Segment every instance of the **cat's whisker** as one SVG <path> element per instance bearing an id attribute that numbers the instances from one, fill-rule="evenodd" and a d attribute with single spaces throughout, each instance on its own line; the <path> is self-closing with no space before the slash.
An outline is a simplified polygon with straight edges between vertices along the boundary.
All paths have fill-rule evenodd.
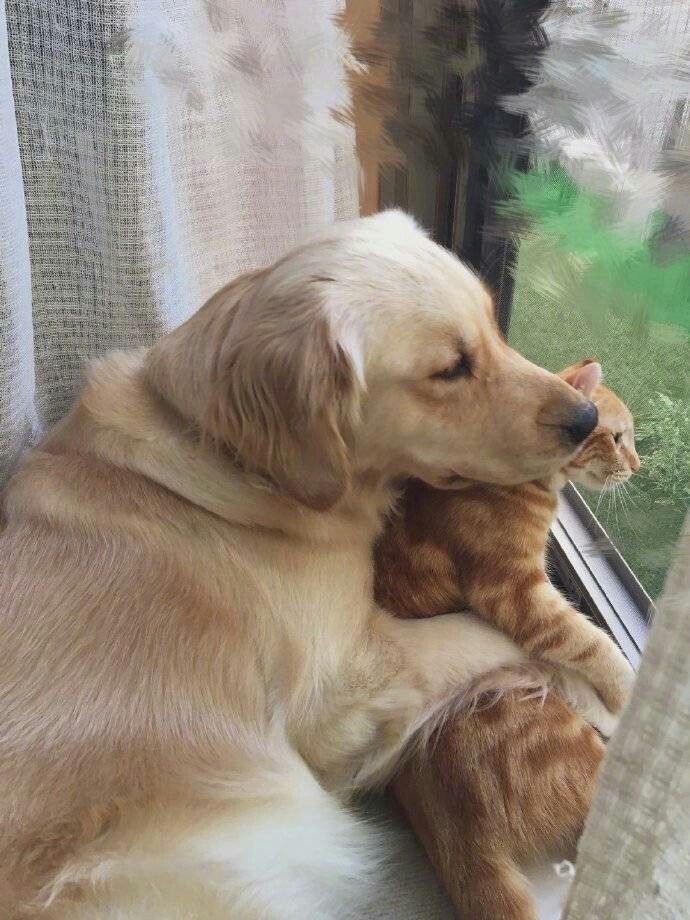
<path id="1" fill-rule="evenodd" d="M 621 510 L 625 510 L 626 505 L 624 487 L 624 481 L 616 477 L 614 488 L 617 494 L 617 499 L 619 503 Z"/>
<path id="2" fill-rule="evenodd" d="M 609 512 L 612 523 L 617 526 L 616 517 L 616 495 L 615 488 L 612 483 L 608 489 L 609 495 Z"/>
<path id="3" fill-rule="evenodd" d="M 618 503 L 621 520 L 626 523 L 629 517 L 629 511 L 624 490 L 624 484 L 621 480 L 616 487 Z"/>
<path id="4" fill-rule="evenodd" d="M 620 518 L 623 520 L 624 524 L 628 517 L 628 508 L 625 502 L 625 494 L 623 490 L 623 482 L 618 482 L 616 486 L 618 509 L 620 513 Z"/>
<path id="5" fill-rule="evenodd" d="M 606 499 L 604 511 L 608 514 L 612 514 L 614 502 L 614 492 L 612 478 L 609 474 L 607 475 L 605 485 Z"/>
<path id="6" fill-rule="evenodd" d="M 626 494 L 626 495 L 631 502 L 634 501 L 634 494 L 632 480 L 629 478 L 622 483 L 622 487 Z"/>
<path id="7" fill-rule="evenodd" d="M 635 509 L 639 503 L 639 493 L 636 494 L 631 486 L 630 479 L 624 485 L 625 493 L 629 503 L 631 509 Z"/>
<path id="8" fill-rule="evenodd" d="M 626 481 L 621 481 L 617 487 L 619 494 L 622 512 L 627 524 L 630 520 L 630 510 L 631 512 L 629 496 L 626 489 Z"/>
<path id="9" fill-rule="evenodd" d="M 613 518 L 616 529 L 620 529 L 619 510 L 619 506 L 618 499 L 619 497 L 617 485 L 614 480 L 613 488 L 610 488 Z"/>
<path id="10" fill-rule="evenodd" d="M 594 515 L 597 516 L 601 505 L 608 487 L 609 482 L 607 477 L 603 487 L 599 493 L 594 511 Z"/>
<path id="11" fill-rule="evenodd" d="M 626 498 L 628 511 L 627 512 L 628 519 L 627 524 L 635 535 L 638 536 L 640 532 L 635 513 L 638 506 L 637 498 L 631 493 L 629 480 L 622 485 L 622 491 Z"/>
<path id="12" fill-rule="evenodd" d="M 637 506 L 639 499 L 643 495 L 643 490 L 635 479 L 629 479 L 626 486 L 628 493 L 633 501 Z"/>

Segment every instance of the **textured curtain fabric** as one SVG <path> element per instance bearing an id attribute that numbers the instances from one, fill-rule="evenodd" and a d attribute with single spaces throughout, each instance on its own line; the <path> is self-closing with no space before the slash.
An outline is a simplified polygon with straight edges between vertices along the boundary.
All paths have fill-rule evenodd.
<path id="1" fill-rule="evenodd" d="M 565 917 L 569 920 L 676 920 L 690 917 L 690 653 L 690 518 L 689 514 L 640 667 L 633 697 L 610 744 L 602 775 L 587 827 L 580 844 L 577 873 Z"/>
<path id="2" fill-rule="evenodd" d="M 335 113 L 348 105 L 345 71 L 348 43 L 333 21 L 341 0 L 233 0 L 2 0 L 0 10 L 0 477 L 5 477 L 25 446 L 62 415 L 77 390 L 84 362 L 110 349 L 147 343 L 194 312 L 215 289 L 240 272 L 270 262 L 315 227 L 358 213 L 353 131 Z"/>

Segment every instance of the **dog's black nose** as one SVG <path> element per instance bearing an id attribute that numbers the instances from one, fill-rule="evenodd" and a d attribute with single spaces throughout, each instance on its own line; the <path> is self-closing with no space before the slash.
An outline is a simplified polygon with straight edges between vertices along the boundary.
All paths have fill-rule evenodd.
<path id="1" fill-rule="evenodd" d="M 565 426 L 568 433 L 574 442 L 579 444 L 593 431 L 598 422 L 598 410 L 594 403 L 588 401 L 575 411 L 568 424 Z"/>

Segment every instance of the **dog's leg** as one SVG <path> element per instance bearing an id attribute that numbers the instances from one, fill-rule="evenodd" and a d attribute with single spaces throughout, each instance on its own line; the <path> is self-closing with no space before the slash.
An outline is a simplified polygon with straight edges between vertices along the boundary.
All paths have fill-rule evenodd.
<path id="1" fill-rule="evenodd" d="M 386 843 L 384 832 L 353 816 L 323 789 L 299 756 L 281 738 L 270 752 L 256 750 L 257 774 L 231 777 L 225 795 L 222 775 L 206 774 L 212 794 L 207 800 L 198 796 L 176 806 L 157 807 L 127 818 L 80 853 L 53 884 L 55 903 L 35 913 L 36 920 L 165 920 L 351 920 L 364 912 L 373 884 L 379 876 Z M 68 896 L 78 890 L 76 903 Z M 68 897 L 62 901 L 63 884 Z"/>
<path id="2" fill-rule="evenodd" d="M 469 614 L 449 614 L 423 620 L 401 620 L 382 611 L 375 617 L 373 646 L 380 658 L 373 666 L 390 677 L 371 699 L 368 715 L 378 727 L 375 747 L 362 763 L 355 781 L 357 785 L 374 785 L 387 781 L 405 748 L 418 731 L 436 725 L 454 702 L 470 704 L 474 696 L 491 689 L 546 686 L 547 677 L 511 639 Z"/>
<path id="3" fill-rule="evenodd" d="M 582 718 L 600 732 L 604 738 L 610 738 L 619 723 L 620 715 L 612 713 L 607 709 L 590 683 L 580 674 L 566 667 L 562 667 L 555 670 L 553 684 L 562 696 Z"/>

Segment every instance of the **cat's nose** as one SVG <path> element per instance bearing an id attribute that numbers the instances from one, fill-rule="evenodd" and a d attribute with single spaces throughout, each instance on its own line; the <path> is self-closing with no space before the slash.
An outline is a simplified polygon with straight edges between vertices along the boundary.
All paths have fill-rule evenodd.
<path id="1" fill-rule="evenodd" d="M 598 410 L 594 403 L 590 401 L 586 401 L 575 410 L 568 423 L 564 426 L 573 442 L 577 444 L 581 443 L 595 428 L 598 422 Z"/>

